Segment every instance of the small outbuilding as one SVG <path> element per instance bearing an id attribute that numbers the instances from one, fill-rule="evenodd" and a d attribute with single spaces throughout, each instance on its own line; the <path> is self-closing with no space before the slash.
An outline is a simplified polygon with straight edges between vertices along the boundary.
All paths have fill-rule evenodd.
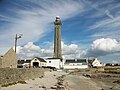
<path id="1" fill-rule="evenodd" d="M 88 66 L 91 68 L 95 67 L 99 67 L 103 66 L 103 63 L 99 60 L 96 58 L 92 58 L 94 59 L 88 60 Z"/>
<path id="2" fill-rule="evenodd" d="M 36 57 L 32 59 L 30 64 L 32 68 L 33 67 L 39 67 L 46 66 L 46 62 L 47 63 L 43 58 Z"/>
<path id="3" fill-rule="evenodd" d="M 18 64 L 17 67 L 20 68 L 30 68 L 31 66 L 30 67 L 31 59 L 26 59 L 24 60 L 18 60 Z"/>
<path id="4" fill-rule="evenodd" d="M 18 60 L 17 55 L 13 49 L 14 48 L 12 48 L 8 50 L 8 52 L 1 56 L 0 57 L 0 68 L 17 68 L 17 58 Z"/>
<path id="5" fill-rule="evenodd" d="M 43 58 L 35 57 L 32 59 L 28 59 L 22 60 L 18 60 L 18 67 L 21 68 L 39 68 L 47 65 L 45 64 L 47 63 Z"/>

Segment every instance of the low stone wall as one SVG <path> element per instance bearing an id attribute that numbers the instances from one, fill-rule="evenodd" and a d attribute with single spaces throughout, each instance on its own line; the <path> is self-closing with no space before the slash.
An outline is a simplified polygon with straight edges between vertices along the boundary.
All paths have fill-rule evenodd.
<path id="1" fill-rule="evenodd" d="M 44 69 L 40 68 L 0 68 L 0 85 L 5 84 L 12 83 L 18 81 L 26 80 L 35 78 L 44 76 Z"/>

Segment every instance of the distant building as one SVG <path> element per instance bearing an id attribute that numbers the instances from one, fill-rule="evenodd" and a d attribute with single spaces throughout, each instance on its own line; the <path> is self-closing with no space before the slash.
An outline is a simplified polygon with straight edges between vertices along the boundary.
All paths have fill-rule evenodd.
<path id="1" fill-rule="evenodd" d="M 47 58 L 46 61 L 46 63 L 47 61 L 46 66 L 54 67 L 58 69 L 60 69 L 62 67 L 61 63 L 62 63 L 60 59 L 56 58 Z"/>
<path id="2" fill-rule="evenodd" d="M 31 60 L 24 59 L 26 60 L 18 60 L 18 64 L 17 67 L 20 68 L 30 68 L 30 64 Z"/>
<path id="3" fill-rule="evenodd" d="M 102 66 L 104 65 L 96 58 L 90 60 L 84 59 L 65 59 L 65 60 L 63 63 L 60 58 L 49 58 L 45 59 L 37 57 L 32 58 L 34 59 L 28 60 L 18 60 L 18 67 L 29 68 L 38 68 L 43 67 L 48 68 L 52 67 L 58 69 L 62 68 L 67 69 L 79 69 L 86 68 L 90 68 Z"/>
<path id="4" fill-rule="evenodd" d="M 120 63 L 106 63 L 105 66 L 120 66 Z"/>
<path id="5" fill-rule="evenodd" d="M 65 70 L 66 69 L 75 69 L 84 68 L 88 68 L 88 64 L 86 59 L 66 59 L 66 60 L 63 66 Z"/>
<path id="6" fill-rule="evenodd" d="M 35 57 L 32 59 L 26 60 L 28 59 L 22 60 L 18 60 L 18 67 L 29 68 L 38 68 L 44 66 L 46 66 L 46 62 L 47 63 L 43 58 Z"/>
<path id="7" fill-rule="evenodd" d="M 46 62 L 47 63 L 43 58 L 36 57 L 32 59 L 30 65 L 32 67 L 39 67 L 46 66 Z"/>
<path id="8" fill-rule="evenodd" d="M 93 67 L 99 67 L 103 66 L 103 63 L 101 62 L 96 58 L 89 60 L 88 58 L 88 66 L 92 68 Z"/>
<path id="9" fill-rule="evenodd" d="M 14 50 L 13 49 L 12 47 L 11 49 L 9 49 L 7 53 L 6 53 L 2 56 L 0 56 L 0 68 L 17 68 L 17 56 Z"/>
<path id="10" fill-rule="evenodd" d="M 58 69 L 61 67 L 61 60 L 60 59 L 50 58 L 45 59 L 37 57 L 35 57 L 32 59 L 26 60 L 28 59 L 22 60 L 18 60 L 18 67 L 23 68 L 32 68 L 45 67 L 54 67 Z"/>

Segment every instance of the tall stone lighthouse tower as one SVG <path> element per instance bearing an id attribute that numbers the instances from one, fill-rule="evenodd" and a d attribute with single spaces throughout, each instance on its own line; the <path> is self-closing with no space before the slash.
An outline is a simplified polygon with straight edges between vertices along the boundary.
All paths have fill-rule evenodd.
<path id="1" fill-rule="evenodd" d="M 54 22 L 55 29 L 54 38 L 54 56 L 52 57 L 62 59 L 61 48 L 61 27 L 62 23 L 59 16 L 57 16 L 55 21 Z"/>

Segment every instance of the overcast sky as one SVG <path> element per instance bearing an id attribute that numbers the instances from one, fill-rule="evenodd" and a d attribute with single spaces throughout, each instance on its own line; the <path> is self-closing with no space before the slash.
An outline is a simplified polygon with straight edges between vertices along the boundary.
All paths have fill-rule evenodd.
<path id="1" fill-rule="evenodd" d="M 62 22 L 62 26 L 61 30 L 62 34 L 62 52 L 63 58 L 79 58 L 96 57 L 100 60 L 104 62 L 113 62 L 115 63 L 120 62 L 120 0 L 0 0 L 0 54 L 1 54 L 7 49 L 14 46 L 14 42 L 15 34 L 23 34 L 22 38 L 18 39 L 18 43 L 17 52 L 19 54 L 19 58 L 31 58 L 35 56 L 44 57 L 52 57 L 53 55 L 54 26 L 53 22 L 55 21 L 55 16 L 60 16 Z"/>

